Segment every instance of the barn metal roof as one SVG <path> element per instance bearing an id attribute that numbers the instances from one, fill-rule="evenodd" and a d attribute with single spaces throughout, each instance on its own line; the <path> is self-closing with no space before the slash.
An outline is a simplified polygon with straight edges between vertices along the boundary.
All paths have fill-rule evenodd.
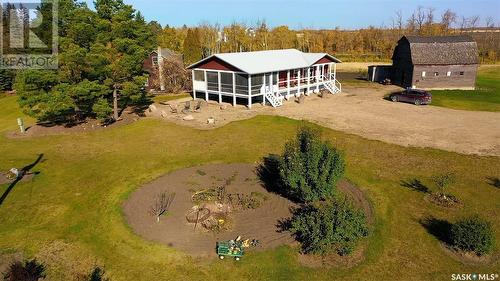
<path id="1" fill-rule="evenodd" d="M 443 65 L 466 64 L 478 64 L 479 62 L 477 44 L 470 36 L 405 36 L 410 46 L 412 63 L 415 65 Z"/>
<path id="2" fill-rule="evenodd" d="M 248 52 L 230 53 L 225 53 L 215 54 L 191 65 L 187 68 L 194 68 L 198 65 L 214 57 L 215 57 L 237 68 L 246 73 L 251 74 L 265 73 L 269 72 L 286 70 L 309 67 L 322 58 L 326 56 L 336 62 L 340 63 L 340 60 L 326 53 L 305 53 L 295 49 L 284 49 L 282 50 L 272 50 Z"/>

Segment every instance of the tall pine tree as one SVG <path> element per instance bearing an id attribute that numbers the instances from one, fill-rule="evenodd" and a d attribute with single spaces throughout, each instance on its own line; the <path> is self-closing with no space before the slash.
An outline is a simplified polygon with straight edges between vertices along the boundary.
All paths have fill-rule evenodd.
<path id="1" fill-rule="evenodd" d="M 188 29 L 187 34 L 187 35 L 184 41 L 183 48 L 184 62 L 187 64 L 191 64 L 201 59 L 202 57 L 202 49 L 200 41 L 199 31 L 195 28 L 196 29 Z"/>
<path id="2" fill-rule="evenodd" d="M 60 0 L 59 5 L 65 8 L 59 15 L 59 67 L 58 71 L 44 70 L 35 70 L 23 71 L 16 79 L 15 88 L 19 96 L 19 103 L 25 112 L 41 121 L 62 122 L 70 122 L 90 117 L 105 119 L 105 114 L 113 112 L 114 119 L 118 119 L 119 111 L 127 106 L 141 101 L 145 94 L 143 88 L 146 78 L 142 66 L 143 61 L 156 44 L 151 26 L 147 24 L 141 14 L 121 0 L 95 0 L 95 12 L 84 4 L 71 0 Z M 45 11 L 42 4 L 41 12 Z M 111 104 L 115 105 L 112 112 Z"/>

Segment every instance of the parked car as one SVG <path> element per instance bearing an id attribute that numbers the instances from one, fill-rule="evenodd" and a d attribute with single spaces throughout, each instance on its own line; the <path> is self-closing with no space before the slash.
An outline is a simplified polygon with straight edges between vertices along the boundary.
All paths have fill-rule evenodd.
<path id="1" fill-rule="evenodd" d="M 430 104 L 432 99 L 432 96 L 430 92 L 424 90 L 416 89 L 412 89 L 410 88 L 398 93 L 394 93 L 390 95 L 390 99 L 394 102 L 405 102 L 412 103 L 416 105 Z"/>

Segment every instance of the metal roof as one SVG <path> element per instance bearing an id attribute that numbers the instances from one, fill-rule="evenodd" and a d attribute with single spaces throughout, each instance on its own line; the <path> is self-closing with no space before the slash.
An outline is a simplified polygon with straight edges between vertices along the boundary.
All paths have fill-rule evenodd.
<path id="1" fill-rule="evenodd" d="M 322 58 L 326 56 L 336 62 L 340 63 L 341 61 L 334 57 L 326 53 L 305 53 L 295 49 L 284 49 L 282 50 L 272 50 L 248 52 L 214 54 L 204 59 L 189 66 L 188 68 L 192 68 L 214 57 L 223 61 L 248 74 L 255 74 L 294 69 L 309 67 Z"/>

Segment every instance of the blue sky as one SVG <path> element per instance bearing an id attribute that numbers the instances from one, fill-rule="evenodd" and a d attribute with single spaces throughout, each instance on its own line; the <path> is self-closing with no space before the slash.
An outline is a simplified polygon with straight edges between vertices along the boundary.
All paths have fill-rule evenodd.
<path id="1" fill-rule="evenodd" d="M 478 14 L 481 18 L 481 26 L 487 16 L 493 17 L 496 25 L 499 25 L 500 5 L 500 0 L 436 0 L 432 1 L 400 0 L 309 0 L 182 0 L 124 0 L 126 4 L 131 4 L 137 9 L 141 11 L 147 20 L 156 20 L 163 25 L 180 26 L 184 24 L 190 26 L 205 21 L 212 23 L 228 24 L 235 21 L 252 24 L 261 19 L 265 19 L 270 26 L 287 25 L 293 28 L 332 28 L 337 27 L 350 29 L 364 27 L 371 25 L 379 26 L 383 25 L 390 26 L 396 10 L 402 10 L 404 17 L 408 17 L 417 6 L 434 7 L 437 19 L 441 13 L 449 7 L 460 16 L 470 17 Z M 93 0 L 86 0 L 90 4 Z"/>

